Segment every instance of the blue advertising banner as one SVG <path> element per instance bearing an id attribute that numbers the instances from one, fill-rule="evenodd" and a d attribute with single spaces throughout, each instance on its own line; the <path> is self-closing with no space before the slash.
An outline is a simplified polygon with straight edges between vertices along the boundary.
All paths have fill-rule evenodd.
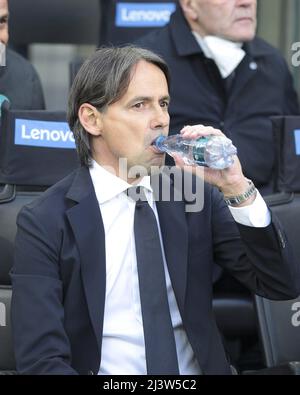
<path id="1" fill-rule="evenodd" d="M 300 129 L 295 129 L 297 130 L 294 130 L 295 139 L 296 155 L 300 155 Z"/>
<path id="2" fill-rule="evenodd" d="M 66 122 L 39 121 L 24 119 L 15 119 L 15 145 L 42 147 L 54 148 L 75 149 L 75 142 L 73 134 Z"/>
<path id="3" fill-rule="evenodd" d="M 117 3 L 116 8 L 116 18 L 115 22 L 117 27 L 159 27 L 163 26 L 168 23 L 171 15 L 176 9 L 176 4 L 171 2 L 169 3 L 129 3 Z"/>

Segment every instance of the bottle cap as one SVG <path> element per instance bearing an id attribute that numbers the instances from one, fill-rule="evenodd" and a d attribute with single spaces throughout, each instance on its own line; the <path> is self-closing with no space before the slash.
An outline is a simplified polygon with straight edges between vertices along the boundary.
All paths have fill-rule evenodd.
<path id="1" fill-rule="evenodd" d="M 153 145 L 158 149 L 162 151 L 164 151 L 163 146 L 162 148 L 162 143 L 165 141 L 166 137 L 166 136 L 161 135 L 159 136 L 153 141 L 151 145 Z"/>

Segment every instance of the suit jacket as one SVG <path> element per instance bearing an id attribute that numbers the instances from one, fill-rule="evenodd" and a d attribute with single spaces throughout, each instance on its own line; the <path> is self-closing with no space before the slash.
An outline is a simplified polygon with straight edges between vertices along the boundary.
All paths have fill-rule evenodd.
<path id="1" fill-rule="evenodd" d="M 169 110 L 171 115 L 170 134 L 175 134 L 185 125 L 203 124 L 221 129 L 228 137 L 232 139 L 238 150 L 239 158 L 246 176 L 254 181 L 255 185 L 264 193 L 272 193 L 271 181 L 274 162 L 272 127 L 270 117 L 278 115 L 299 115 L 299 107 L 297 95 L 292 85 L 292 79 L 285 60 L 277 50 L 258 37 L 243 46 L 247 54 L 235 71 L 234 83 L 228 91 L 225 86 L 224 82 L 214 61 L 205 57 L 183 15 L 180 6 L 171 17 L 170 23 L 162 29 L 150 33 L 137 41 L 138 45 L 149 49 L 161 55 L 166 61 L 170 69 L 171 79 L 171 101 Z M 171 159 L 167 159 L 167 164 L 172 164 Z"/>
<path id="2" fill-rule="evenodd" d="M 29 110 L 44 110 L 45 106 L 44 95 L 39 77 L 33 66 L 24 58 L 17 53 L 7 48 L 6 53 L 6 67 L 0 67 L 0 93 L 6 96 L 10 101 L 12 109 Z"/>
<path id="3" fill-rule="evenodd" d="M 97 374 L 100 365 L 106 279 L 105 248 L 105 234 L 98 203 L 88 169 L 82 167 L 54 186 L 29 205 L 23 208 L 17 219 L 18 229 L 15 248 L 15 263 L 11 273 L 13 290 L 12 305 L 12 320 L 17 368 L 19 372 L 30 374 Z M 167 263 L 173 288 L 187 335 L 204 374 L 231 374 L 212 311 L 212 269 L 214 261 L 226 269 L 253 291 L 273 299 L 295 298 L 299 291 L 299 269 L 294 261 L 283 232 L 275 218 L 269 227 L 258 229 L 236 225 L 218 190 L 205 184 L 203 210 L 195 213 L 185 211 L 185 201 L 156 201 Z M 168 176 L 162 175 L 162 182 L 168 180 Z"/>

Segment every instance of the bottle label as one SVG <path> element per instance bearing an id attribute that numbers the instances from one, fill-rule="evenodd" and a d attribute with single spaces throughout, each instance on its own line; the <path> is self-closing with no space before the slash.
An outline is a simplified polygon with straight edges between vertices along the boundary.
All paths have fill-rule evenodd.
<path id="1" fill-rule="evenodd" d="M 207 166 L 206 162 L 205 161 L 205 153 L 206 145 L 208 141 L 208 138 L 204 137 L 200 137 L 197 141 L 193 148 L 193 158 L 194 160 L 198 165 Z"/>

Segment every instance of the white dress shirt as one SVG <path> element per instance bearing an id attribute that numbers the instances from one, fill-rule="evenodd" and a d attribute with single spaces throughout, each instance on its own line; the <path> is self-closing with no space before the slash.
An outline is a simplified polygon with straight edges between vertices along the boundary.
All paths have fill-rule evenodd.
<path id="1" fill-rule="evenodd" d="M 145 347 L 143 330 L 138 278 L 134 233 L 134 220 L 135 202 L 124 193 L 131 185 L 110 173 L 94 161 L 90 172 L 104 225 L 105 233 L 106 265 L 106 292 L 102 341 L 102 354 L 99 374 L 129 375 L 142 374 L 147 374 L 146 368 Z M 143 186 L 149 205 L 153 210 L 157 220 L 163 256 L 168 298 L 177 351 L 180 374 L 200 374 L 201 372 L 184 329 L 171 283 L 167 267 L 157 212 L 149 177 L 144 177 L 137 185 Z M 251 210 L 248 205 L 246 208 L 234 209 L 235 221 L 240 216 L 246 225 L 252 225 L 255 215 L 251 216 Z M 268 211 L 262 198 L 262 211 Z"/>
<path id="2" fill-rule="evenodd" d="M 226 78 L 233 72 L 243 59 L 247 53 L 242 49 L 242 43 L 235 42 L 228 40 L 215 36 L 208 36 L 202 37 L 197 33 L 193 31 L 193 34 L 204 53 L 206 57 L 214 60 L 221 74 L 222 78 Z"/>

